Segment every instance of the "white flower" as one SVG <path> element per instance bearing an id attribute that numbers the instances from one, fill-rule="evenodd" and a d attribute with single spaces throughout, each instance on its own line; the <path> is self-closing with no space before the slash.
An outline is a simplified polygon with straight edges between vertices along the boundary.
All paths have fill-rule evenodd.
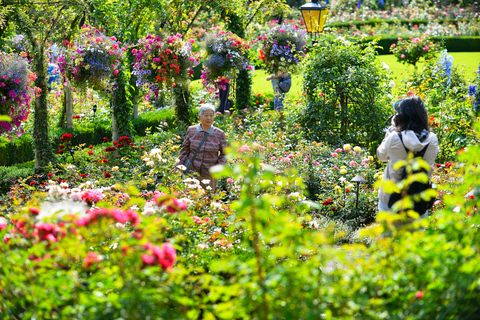
<path id="1" fill-rule="evenodd" d="M 160 150 L 162 149 L 156 148 L 153 149 L 152 148 L 149 155 L 152 156 L 158 155 L 161 154 L 162 151 Z"/>
<path id="2" fill-rule="evenodd" d="M 68 170 L 75 170 L 76 168 L 76 166 L 74 165 L 70 165 L 66 167 Z"/>
<path id="3" fill-rule="evenodd" d="M 205 249 L 209 248 L 208 244 L 198 244 L 198 247 L 201 249 Z"/>
<path id="4" fill-rule="evenodd" d="M 153 161 L 149 161 L 145 164 L 148 166 L 153 167 L 154 166 L 154 162 Z"/>
<path id="5" fill-rule="evenodd" d="M 210 182 L 210 180 L 208 179 L 203 179 L 201 182 L 204 184 L 209 184 Z"/>
<path id="6" fill-rule="evenodd" d="M 175 167 L 183 171 L 187 169 L 186 168 L 184 165 L 178 165 Z"/>
<path id="7" fill-rule="evenodd" d="M 382 67 L 387 70 L 389 70 L 389 66 L 384 62 L 382 62 Z"/>
<path id="8" fill-rule="evenodd" d="M 50 220 L 54 219 L 61 220 L 63 216 L 71 214 L 79 214 L 79 216 L 85 216 L 87 208 L 83 203 L 70 200 L 64 200 L 66 201 L 54 202 L 47 202 L 43 203 L 40 212 L 36 217 L 39 221 L 43 221 Z"/>
<path id="9" fill-rule="evenodd" d="M 206 189 L 207 190 L 209 191 L 213 189 L 209 186 L 207 186 Z"/>
<path id="10" fill-rule="evenodd" d="M 68 188 L 69 186 L 69 184 L 65 182 L 61 182 L 63 183 L 60 183 L 60 187 L 64 188 Z"/>
<path id="11" fill-rule="evenodd" d="M 212 202 L 211 205 L 212 208 L 215 209 L 220 209 L 222 208 L 222 204 L 217 202 Z"/>
<path id="12" fill-rule="evenodd" d="M 389 87 L 391 88 L 395 87 L 395 83 L 392 79 L 389 83 Z"/>

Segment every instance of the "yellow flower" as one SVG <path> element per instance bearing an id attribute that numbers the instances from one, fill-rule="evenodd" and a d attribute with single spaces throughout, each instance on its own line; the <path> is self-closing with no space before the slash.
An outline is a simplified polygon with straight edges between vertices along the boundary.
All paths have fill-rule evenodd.
<path id="1" fill-rule="evenodd" d="M 368 160 L 370 161 L 373 161 L 373 156 L 368 156 Z"/>
<path id="2" fill-rule="evenodd" d="M 347 170 L 345 169 L 341 169 L 340 172 L 340 174 L 346 174 L 347 172 Z"/>
<path id="3" fill-rule="evenodd" d="M 339 193 L 343 190 L 342 189 L 341 187 L 337 185 L 337 186 L 334 187 L 334 191 L 338 193 Z"/>
<path id="4" fill-rule="evenodd" d="M 112 166 L 112 171 L 116 171 L 120 169 L 119 168 L 118 166 L 114 166 L 113 168 Z"/>
<path id="5" fill-rule="evenodd" d="M 358 146 L 356 146 L 352 149 L 357 152 L 361 151 L 361 148 Z"/>
<path id="6" fill-rule="evenodd" d="M 173 146 L 172 149 L 172 151 L 175 151 L 179 149 L 179 146 Z"/>
<path id="7" fill-rule="evenodd" d="M 91 66 L 87 64 L 86 66 L 85 64 L 85 69 L 87 69 L 87 71 L 90 67 Z"/>
<path id="8" fill-rule="evenodd" d="M 343 147 L 344 151 L 348 151 L 351 150 L 351 145 L 350 144 L 347 144 L 343 145 Z"/>
<path id="9" fill-rule="evenodd" d="M 346 169 L 348 167 L 344 166 L 341 166 L 340 169 Z"/>

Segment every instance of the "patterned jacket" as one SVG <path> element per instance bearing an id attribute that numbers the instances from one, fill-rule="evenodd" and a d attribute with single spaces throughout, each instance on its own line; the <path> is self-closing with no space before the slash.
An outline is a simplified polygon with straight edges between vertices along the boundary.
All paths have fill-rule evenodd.
<path id="1" fill-rule="evenodd" d="M 210 168 L 218 164 L 223 164 L 227 162 L 224 151 L 227 146 L 227 140 L 224 131 L 213 126 L 206 132 L 210 133 L 204 144 L 203 144 L 201 149 L 198 153 L 193 164 L 193 170 L 197 172 L 202 176 L 208 176 Z M 179 157 L 179 164 L 184 165 L 186 160 L 193 158 L 194 155 L 197 149 L 204 137 L 205 133 L 198 124 L 189 127 L 187 131 Z"/>

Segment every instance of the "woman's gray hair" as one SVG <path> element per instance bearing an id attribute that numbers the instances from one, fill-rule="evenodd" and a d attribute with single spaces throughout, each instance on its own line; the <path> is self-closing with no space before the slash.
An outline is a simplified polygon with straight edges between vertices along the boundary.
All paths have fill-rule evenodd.
<path id="1" fill-rule="evenodd" d="M 201 115 L 206 111 L 211 110 L 215 116 L 215 109 L 214 105 L 210 103 L 205 103 L 207 104 L 202 104 L 198 112 L 199 116 L 203 116 Z"/>

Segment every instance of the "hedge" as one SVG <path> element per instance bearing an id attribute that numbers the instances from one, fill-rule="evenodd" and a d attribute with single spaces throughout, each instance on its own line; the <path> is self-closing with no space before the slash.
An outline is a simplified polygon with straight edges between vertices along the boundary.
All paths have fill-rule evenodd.
<path id="1" fill-rule="evenodd" d="M 480 52 L 480 36 L 473 37 L 455 36 L 435 36 L 430 38 L 435 42 L 443 43 L 449 52 Z M 399 37 L 403 36 L 384 36 L 382 37 L 369 37 L 365 38 L 365 41 L 369 41 L 378 40 L 378 45 L 383 49 L 377 49 L 377 52 L 382 55 L 383 54 L 390 54 L 390 47 L 393 43 L 397 43 Z M 402 37 L 407 38 L 406 35 Z"/>
<path id="2" fill-rule="evenodd" d="M 102 143 L 105 137 L 111 138 L 112 133 L 111 122 L 107 120 L 94 121 L 88 122 L 81 122 L 75 125 L 74 129 L 67 129 L 57 128 L 53 129 L 51 134 L 52 148 L 56 149 L 63 134 L 68 132 L 73 134 L 72 145 L 91 144 L 93 145 Z M 23 134 L 20 138 L 10 141 L 6 141 L 0 142 L 0 166 L 11 166 L 15 164 L 34 160 L 34 152 L 33 137 L 29 134 Z M 145 135 L 146 128 L 150 127 L 153 133 L 160 124 L 167 121 L 169 128 L 173 128 L 176 117 L 171 109 L 164 109 L 162 110 L 156 110 L 140 114 L 138 119 L 132 120 L 136 135 Z"/>
<path id="3" fill-rule="evenodd" d="M 372 20 L 364 21 L 345 22 L 327 23 L 324 28 L 336 28 L 345 29 L 353 27 L 357 28 L 368 25 L 369 26 L 375 26 L 384 23 L 391 25 L 406 25 L 410 26 L 417 25 L 425 25 L 432 21 L 430 20 L 420 20 L 398 19 L 370 19 Z M 476 19 L 464 19 L 460 20 L 450 19 L 442 19 L 436 20 L 439 24 L 448 23 L 458 25 L 458 21 L 467 22 L 471 21 Z"/>

